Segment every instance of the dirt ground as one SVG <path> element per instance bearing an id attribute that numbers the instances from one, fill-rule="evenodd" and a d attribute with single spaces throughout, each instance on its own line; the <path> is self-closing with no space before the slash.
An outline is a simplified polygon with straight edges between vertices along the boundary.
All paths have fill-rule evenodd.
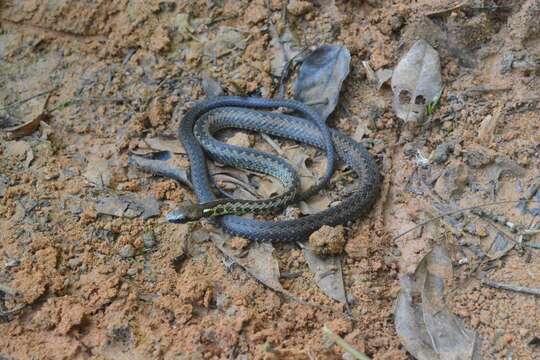
<path id="1" fill-rule="evenodd" d="M 484 209 L 492 215 L 477 216 L 469 213 L 440 221 L 396 239 L 400 233 L 443 212 L 482 203 L 521 199 L 539 179 L 540 121 L 540 2 L 531 0 L 499 1 L 303 1 L 255 0 L 159 1 L 9 0 L 0 3 L 0 107 L 44 93 L 11 109 L 13 119 L 31 120 L 46 112 L 38 128 L 24 137 L 0 131 L 0 359 L 203 359 L 224 358 L 349 359 L 347 354 L 322 334 L 324 324 L 372 359 L 410 359 L 395 330 L 393 312 L 402 274 L 411 273 L 434 243 L 445 243 L 454 265 L 453 284 L 446 297 L 451 310 L 482 338 L 482 355 L 487 359 L 538 359 L 540 355 L 540 297 L 486 287 L 479 278 L 534 288 L 540 287 L 540 250 L 528 246 L 504 221 L 532 228 L 539 222 L 537 204 L 522 212 L 513 202 Z M 163 216 L 180 201 L 196 199 L 189 189 L 171 180 L 139 171 L 128 164 L 128 154 L 168 149 L 179 167 L 189 165 L 180 144 L 174 141 L 180 117 L 194 102 L 204 97 L 207 78 L 215 79 L 227 94 L 271 97 L 277 94 L 278 79 L 271 74 L 276 47 L 271 46 L 271 22 L 280 34 L 290 28 L 303 46 L 338 43 L 350 49 L 351 71 L 329 124 L 365 143 L 385 177 L 379 199 L 367 218 L 347 224 L 343 271 L 344 283 L 351 303 L 350 311 L 320 291 L 297 244 L 275 244 L 274 256 L 279 264 L 282 288 L 310 304 L 295 301 L 264 286 L 224 256 L 210 239 L 215 231 L 208 223 L 177 225 L 167 223 Z M 397 120 L 391 105 L 392 91 L 386 84 L 379 90 L 369 82 L 362 61 L 368 61 L 374 70 L 392 68 L 418 37 L 426 40 L 440 53 L 444 88 L 440 107 L 427 125 L 414 128 Z M 249 137 L 260 147 L 272 150 L 259 136 Z M 250 245 L 234 238 L 229 246 L 242 249 Z M 504 215 L 503 223 L 491 219 Z"/>

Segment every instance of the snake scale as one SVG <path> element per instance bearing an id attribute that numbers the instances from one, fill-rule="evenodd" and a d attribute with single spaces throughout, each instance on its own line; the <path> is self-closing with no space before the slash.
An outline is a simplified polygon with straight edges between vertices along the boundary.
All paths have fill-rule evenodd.
<path id="1" fill-rule="evenodd" d="M 378 195 L 380 176 L 375 161 L 363 146 L 349 137 L 329 128 L 315 111 L 303 103 L 292 100 L 280 100 L 246 97 L 223 96 L 213 98 L 196 103 L 180 122 L 178 133 L 190 161 L 191 179 L 199 204 L 180 207 L 167 214 L 167 220 L 176 224 L 196 220 L 202 217 L 211 217 L 225 230 L 231 234 L 257 241 L 304 241 L 312 233 L 324 225 L 334 226 L 355 219 L 368 211 Z M 225 144 L 215 138 L 214 134 L 225 128 L 234 128 L 263 133 L 292 140 L 316 147 L 326 152 L 327 166 L 325 174 L 317 184 L 305 192 L 298 194 L 299 180 L 295 170 L 284 160 L 276 156 L 256 150 Z M 214 193 L 206 162 L 205 152 L 218 162 L 235 167 L 252 170 L 273 176 L 282 182 L 286 190 L 283 194 L 263 200 L 218 199 Z M 334 206 L 318 213 L 291 220 L 274 221 L 260 220 L 238 216 L 247 213 L 260 214 L 273 212 L 299 200 L 313 195 L 328 184 L 336 157 L 346 163 L 358 176 L 358 183 L 353 193 Z M 263 110 L 287 108 L 301 115 L 295 116 Z"/>

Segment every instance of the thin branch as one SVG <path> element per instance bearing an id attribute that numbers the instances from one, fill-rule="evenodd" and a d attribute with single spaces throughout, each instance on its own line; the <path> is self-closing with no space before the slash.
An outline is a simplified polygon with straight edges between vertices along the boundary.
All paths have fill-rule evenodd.
<path id="1" fill-rule="evenodd" d="M 331 340 L 339 346 L 345 351 L 352 355 L 355 359 L 360 360 L 371 360 L 368 356 L 361 352 L 357 350 L 348 343 L 343 339 L 333 332 L 325 325 L 324 325 L 322 330 L 325 335 Z"/>
<path id="2" fill-rule="evenodd" d="M 499 283 L 484 279 L 480 281 L 484 285 L 494 288 L 507 290 L 521 293 L 533 295 L 540 296 L 540 288 L 531 288 L 519 286 L 508 284 Z"/>
<path id="3" fill-rule="evenodd" d="M 14 106 L 20 105 L 25 103 L 34 99 L 50 93 L 51 92 L 57 89 L 59 87 L 55 87 L 53 88 L 36 94 L 24 99 L 15 101 L 3 106 L 4 107 L 0 107 L 0 110 L 4 110 Z"/>
<path id="4" fill-rule="evenodd" d="M 498 205 L 517 203 L 524 201 L 530 203 L 540 203 L 539 201 L 526 201 L 521 199 L 519 200 L 508 200 L 472 206 L 463 208 L 445 213 L 428 220 L 424 221 L 417 225 L 403 232 L 392 239 L 394 241 L 413 231 L 426 225 L 434 221 L 438 220 L 447 216 L 455 215 L 456 214 L 475 209 L 480 208 Z"/>

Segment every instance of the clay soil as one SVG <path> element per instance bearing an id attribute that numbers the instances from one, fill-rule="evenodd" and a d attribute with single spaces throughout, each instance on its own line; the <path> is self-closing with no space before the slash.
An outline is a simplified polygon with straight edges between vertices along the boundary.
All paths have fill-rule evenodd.
<path id="1" fill-rule="evenodd" d="M 536 359 L 540 357 L 540 297 L 485 287 L 479 282 L 479 273 L 491 280 L 534 288 L 540 287 L 540 250 L 521 245 L 517 234 L 487 219 L 467 215 L 475 230 L 459 238 L 449 222 L 438 222 L 430 228 L 395 239 L 401 232 L 444 211 L 474 204 L 521 198 L 538 179 L 540 141 L 539 88 L 540 30 L 538 1 L 266 1 L 223 0 L 219 1 L 106 1 L 24 0 L 0 2 L 0 105 L 4 106 L 40 93 L 46 94 L 19 105 L 33 107 L 21 120 L 28 121 L 44 110 L 48 115 L 35 131 L 19 138 L 8 132 L 0 132 L 0 348 L 0 359 L 349 359 L 347 354 L 322 334 L 324 324 L 372 359 L 411 359 L 394 329 L 393 306 L 399 291 L 399 275 L 412 272 L 434 242 L 445 243 L 454 263 L 454 280 L 446 299 L 452 311 L 482 338 L 482 354 L 487 359 Z M 363 142 L 375 158 L 384 178 L 380 199 L 366 218 L 346 224 L 343 275 L 351 309 L 330 299 L 318 287 L 297 244 L 276 244 L 274 254 L 281 272 L 281 286 L 308 305 L 268 289 L 224 256 L 210 239 L 215 230 L 207 223 L 176 225 L 167 223 L 163 217 L 177 202 L 196 199 L 190 190 L 172 180 L 143 172 L 128 165 L 128 154 L 164 150 L 174 151 L 177 166 L 189 165 L 174 137 L 182 114 L 196 101 L 204 97 L 208 79 L 214 79 L 227 94 L 273 97 L 277 92 L 278 79 L 272 75 L 272 59 L 279 55 L 271 43 L 270 21 L 280 34 L 290 27 L 303 47 L 335 42 L 346 46 L 352 54 L 351 72 L 343 87 L 339 105 L 328 123 Z M 361 63 L 366 60 L 374 70 L 393 68 L 415 39 L 425 38 L 440 53 L 444 90 L 440 107 L 426 126 L 414 127 L 398 120 L 391 106 L 392 93 L 387 83 L 378 91 Z M 108 216 L 99 205 L 105 197 L 132 196 L 141 204 L 157 203 L 158 211 L 148 218 L 115 202 Z M 539 221 L 531 212 L 521 213 L 513 203 L 488 209 L 514 223 L 529 226 Z M 493 254 L 494 225 L 510 246 Z M 245 250 L 250 244 L 235 238 L 229 246 Z M 259 136 L 248 138 L 272 151 Z M 419 159 L 420 154 L 430 160 L 426 168 Z"/>

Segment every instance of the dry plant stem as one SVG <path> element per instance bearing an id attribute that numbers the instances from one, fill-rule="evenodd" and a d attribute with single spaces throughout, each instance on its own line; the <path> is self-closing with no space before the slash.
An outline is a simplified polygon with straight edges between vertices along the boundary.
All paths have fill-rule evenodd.
<path id="1" fill-rule="evenodd" d="M 368 356 L 359 351 L 355 349 L 343 339 L 333 332 L 325 325 L 324 325 L 322 330 L 325 335 L 344 350 L 353 356 L 356 360 L 371 360 Z"/>
<path id="2" fill-rule="evenodd" d="M 411 232 L 425 225 L 442 218 L 460 213 L 474 209 L 486 207 L 491 206 L 507 204 L 516 203 L 523 201 L 524 200 L 506 200 L 504 201 L 494 202 L 490 203 L 473 206 L 467 207 L 453 211 L 451 211 L 422 222 L 403 232 L 393 238 L 392 241 L 394 241 Z M 530 203 L 540 203 L 540 202 L 536 201 L 524 201 Z"/>
<path id="3" fill-rule="evenodd" d="M 55 87 L 55 88 L 50 89 L 39 93 L 24 99 L 12 102 L 0 108 L 0 110 L 4 110 L 11 107 L 20 105 L 31 100 L 42 96 L 50 93 L 56 90 L 59 87 Z"/>
<path id="4" fill-rule="evenodd" d="M 540 288 L 529 288 L 520 286 L 516 286 L 508 284 L 499 283 L 483 279 L 485 280 L 481 280 L 481 284 L 494 288 L 507 290 L 517 292 L 533 295 L 540 296 Z"/>

